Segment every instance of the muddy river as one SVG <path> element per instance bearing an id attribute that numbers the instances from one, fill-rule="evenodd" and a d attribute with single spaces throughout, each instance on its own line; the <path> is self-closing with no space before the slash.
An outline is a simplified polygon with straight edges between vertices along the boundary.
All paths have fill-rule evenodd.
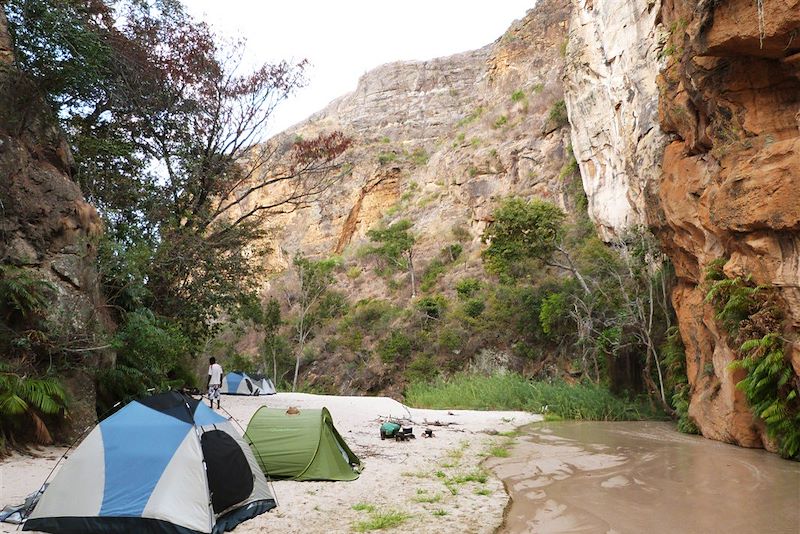
<path id="1" fill-rule="evenodd" d="M 800 463 L 787 461 L 761 450 L 746 449 L 676 432 L 672 424 L 653 422 L 560 422 L 535 424 L 527 428 L 508 458 L 488 460 L 487 465 L 503 479 L 512 498 L 501 533 L 743 533 L 800 534 Z"/>

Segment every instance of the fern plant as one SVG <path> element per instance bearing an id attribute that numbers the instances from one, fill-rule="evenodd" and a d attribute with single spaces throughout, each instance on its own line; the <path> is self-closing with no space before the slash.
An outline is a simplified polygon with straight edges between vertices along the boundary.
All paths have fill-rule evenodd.
<path id="1" fill-rule="evenodd" d="M 779 334 L 783 329 L 783 315 L 778 295 L 770 286 L 754 286 L 749 277 L 727 278 L 723 272 L 724 258 L 711 263 L 706 272 L 706 280 L 709 286 L 706 302 L 711 303 L 716 310 L 716 317 L 738 341 L 740 358 L 732 362 L 729 367 L 746 371 L 746 376 L 737 384 L 737 388 L 744 392 L 753 413 L 764 421 L 768 435 L 777 441 L 779 453 L 784 457 L 800 459 L 800 382 L 795 377 L 794 370 L 785 357 L 784 348 L 785 342 Z"/>
<path id="2" fill-rule="evenodd" d="M 671 403 L 677 417 L 677 429 L 681 432 L 691 434 L 698 434 L 699 430 L 688 414 L 691 390 L 686 371 L 686 359 L 684 346 L 678 328 L 672 325 L 666 332 L 666 339 L 661 348 L 667 374 L 667 385 L 672 392 Z"/>
<path id="3" fill-rule="evenodd" d="M 753 286 L 748 278 L 736 277 L 731 279 L 725 278 L 713 282 L 710 286 L 705 301 L 714 305 L 717 312 L 716 317 L 725 327 L 730 332 L 735 333 L 740 323 L 755 312 L 760 300 L 759 296 L 766 288 L 762 286 Z"/>
<path id="4" fill-rule="evenodd" d="M 784 458 L 800 458 L 800 399 L 798 399 L 798 386 L 793 383 L 794 370 L 786 360 L 783 347 L 784 343 L 777 333 L 767 333 L 763 338 L 747 340 L 740 348 L 741 359 L 733 361 L 729 367 L 733 369 L 741 369 L 747 372 L 747 376 L 737 384 L 737 388 L 744 392 L 754 413 L 764 421 L 769 436 L 777 440 L 779 452 Z"/>
<path id="5" fill-rule="evenodd" d="M 53 289 L 53 285 L 47 281 L 32 277 L 25 269 L 8 265 L 0 265 L 0 304 L 3 309 L 4 319 L 8 321 L 15 312 L 22 317 L 26 317 L 45 308 L 48 302 L 47 295 L 49 291 Z"/>
<path id="6" fill-rule="evenodd" d="M 7 439 L 11 437 L 14 431 L 27 426 L 32 426 L 35 439 L 40 444 L 51 444 L 53 439 L 45 421 L 46 417 L 63 415 L 67 407 L 67 397 L 65 391 L 59 381 L 53 377 L 30 377 L 13 371 L 6 364 L 0 364 L 0 445 L 4 446 Z"/>

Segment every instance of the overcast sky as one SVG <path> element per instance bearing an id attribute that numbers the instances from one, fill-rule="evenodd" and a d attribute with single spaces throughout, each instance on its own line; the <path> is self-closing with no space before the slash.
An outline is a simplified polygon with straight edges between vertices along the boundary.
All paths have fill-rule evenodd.
<path id="1" fill-rule="evenodd" d="M 276 133 L 314 113 L 335 98 L 354 89 L 360 75 L 381 64 L 398 60 L 422 60 L 474 49 L 488 44 L 501 36 L 514 20 L 521 18 L 536 0 L 412 0 L 389 1 L 369 0 L 183 0 L 193 15 L 209 23 L 220 35 L 247 38 L 247 59 L 254 63 L 284 59 L 308 59 L 311 64 L 307 74 L 310 84 L 276 111 L 270 131 Z"/>

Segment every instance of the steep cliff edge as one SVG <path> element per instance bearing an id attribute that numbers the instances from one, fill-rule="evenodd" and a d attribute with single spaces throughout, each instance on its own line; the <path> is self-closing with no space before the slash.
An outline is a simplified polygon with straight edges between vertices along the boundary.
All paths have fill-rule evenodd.
<path id="1" fill-rule="evenodd" d="M 367 231 L 403 220 L 411 220 L 418 295 L 439 295 L 457 301 L 454 284 L 463 277 L 485 277 L 480 256 L 480 238 L 499 199 L 510 196 L 546 198 L 570 212 L 575 205 L 575 175 L 571 159 L 563 90 L 563 55 L 570 9 L 569 0 L 543 0 L 495 42 L 481 49 L 431 61 L 393 63 L 378 68 L 362 76 L 355 91 L 338 99 L 312 117 L 281 135 L 279 139 L 311 138 L 318 133 L 339 130 L 352 137 L 353 145 L 342 157 L 353 163 L 348 176 L 330 190 L 324 202 L 270 219 L 272 251 L 264 261 L 265 291 L 285 302 L 293 280 L 286 275 L 296 252 L 317 258 L 340 255 L 346 265 L 337 276 L 336 288 L 353 306 L 372 298 L 413 312 L 410 285 L 404 274 L 382 275 L 369 258 L 360 258 L 360 251 L 368 244 Z M 401 371 L 379 359 L 372 338 L 355 350 L 333 343 L 318 348 L 302 370 L 307 383 L 320 385 L 319 380 L 335 380 L 329 389 L 345 393 L 359 391 L 399 393 L 404 380 Z M 458 262 L 451 257 L 440 274 L 432 277 L 433 285 L 423 290 L 420 278 L 450 247 L 457 248 Z M 448 354 L 454 365 L 468 366 L 471 356 L 486 346 L 439 354 L 442 365 Z M 236 348 L 242 352 L 255 354 L 257 342 L 251 338 Z"/>
<path id="2" fill-rule="evenodd" d="M 366 241 L 366 232 L 380 221 L 386 224 L 401 218 L 414 219 L 421 257 L 429 256 L 447 243 L 453 226 L 464 227 L 470 234 L 469 252 L 476 252 L 494 199 L 512 194 L 547 198 L 566 208 L 569 203 L 560 171 L 569 158 L 565 115 L 555 116 L 563 100 L 561 44 L 565 41 L 569 2 L 546 0 L 508 30 L 498 41 L 477 51 L 421 62 L 402 62 L 382 66 L 362 76 L 355 91 L 332 102 L 328 107 L 283 134 L 289 139 L 337 129 L 353 137 L 355 145 L 343 156 L 354 164 L 350 176 L 333 188 L 325 202 L 270 221 L 275 233 L 273 242 L 281 244 L 264 268 L 279 271 L 286 268 L 295 251 L 314 255 L 347 254 Z"/>
<path id="3" fill-rule="evenodd" d="M 79 369 L 97 368 L 100 352 L 82 350 L 96 345 L 105 327 L 99 307 L 99 286 L 95 265 L 95 241 L 101 230 L 101 222 L 95 209 L 85 202 L 78 186 L 70 177 L 72 162 L 70 151 L 51 111 L 33 83 L 14 66 L 4 12 L 0 12 L 0 264 L 13 266 L 32 279 L 47 281 L 52 289 L 47 296 L 48 305 L 43 334 L 48 337 L 46 343 L 68 349 L 69 367 L 61 376 L 73 400 L 70 411 L 71 419 L 78 427 L 95 420 L 94 378 Z M 4 362 L 13 364 L 27 360 L 26 347 L 22 345 L 12 353 L 2 355 Z M 49 354 L 57 359 L 66 353 Z"/>
<path id="4" fill-rule="evenodd" d="M 800 170 L 800 80 L 800 2 L 792 0 L 758 3 L 746 0 L 724 2 L 672 0 L 606 3 L 578 0 L 571 25 L 566 84 L 574 149 L 580 163 L 592 215 L 609 240 L 629 223 L 645 222 L 657 235 L 675 267 L 678 284 L 672 295 L 686 352 L 691 397 L 689 414 L 705 437 L 752 447 L 775 449 L 760 420 L 754 416 L 743 392 L 734 387 L 745 373 L 731 369 L 740 341 L 726 331 L 711 304 L 705 303 L 709 287 L 704 276 L 709 265 L 722 260 L 727 277 L 752 276 L 753 283 L 776 287 L 786 314 L 786 331 L 781 332 L 795 349 L 788 356 L 796 374 L 800 373 L 800 355 L 794 332 L 800 321 L 800 261 L 797 177 Z"/>
<path id="5" fill-rule="evenodd" d="M 572 144 L 580 169 L 587 198 L 589 214 L 603 239 L 610 240 L 632 226 L 645 224 L 645 187 L 659 178 L 661 157 L 666 140 L 658 121 L 658 91 L 656 77 L 663 63 L 662 51 L 667 33 L 660 23 L 660 2 L 651 0 L 635 0 L 620 2 L 595 2 L 591 0 L 581 0 L 576 2 L 570 26 L 565 81 L 565 98 L 570 116 Z"/>
<path id="6" fill-rule="evenodd" d="M 795 347 L 790 357 L 796 374 L 800 374 L 800 347 L 795 340 L 795 330 L 800 321 L 800 193 L 796 183 L 800 167 L 800 2 L 793 0 L 766 2 L 762 11 L 754 2 L 739 0 L 722 3 L 669 0 L 662 7 L 664 22 L 671 30 L 669 62 L 659 82 L 661 96 L 659 110 L 662 128 L 676 137 L 665 149 L 662 178 L 653 184 L 648 204 L 650 223 L 657 232 L 675 266 L 680 281 L 673 298 L 687 352 L 688 375 L 693 388 L 690 413 L 705 436 L 746 446 L 763 446 L 774 449 L 759 420 L 753 417 L 742 393 L 734 387 L 743 372 L 729 369 L 737 347 L 715 319 L 713 311 L 704 301 L 708 289 L 703 283 L 704 271 L 714 259 L 725 259 L 724 273 L 730 276 L 752 276 L 754 283 L 777 286 L 784 305 L 789 329 L 783 333 Z"/>

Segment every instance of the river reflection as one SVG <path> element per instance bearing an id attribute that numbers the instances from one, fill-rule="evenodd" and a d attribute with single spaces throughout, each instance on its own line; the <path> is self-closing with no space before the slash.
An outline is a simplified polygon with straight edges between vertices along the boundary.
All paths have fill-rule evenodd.
<path id="1" fill-rule="evenodd" d="M 536 424 L 526 428 L 509 458 L 488 460 L 487 465 L 503 479 L 512 498 L 501 532 L 572 533 L 775 533 L 800 534 L 800 463 L 787 461 L 761 450 L 746 449 L 676 432 L 672 424 L 653 422 L 560 422 Z"/>

